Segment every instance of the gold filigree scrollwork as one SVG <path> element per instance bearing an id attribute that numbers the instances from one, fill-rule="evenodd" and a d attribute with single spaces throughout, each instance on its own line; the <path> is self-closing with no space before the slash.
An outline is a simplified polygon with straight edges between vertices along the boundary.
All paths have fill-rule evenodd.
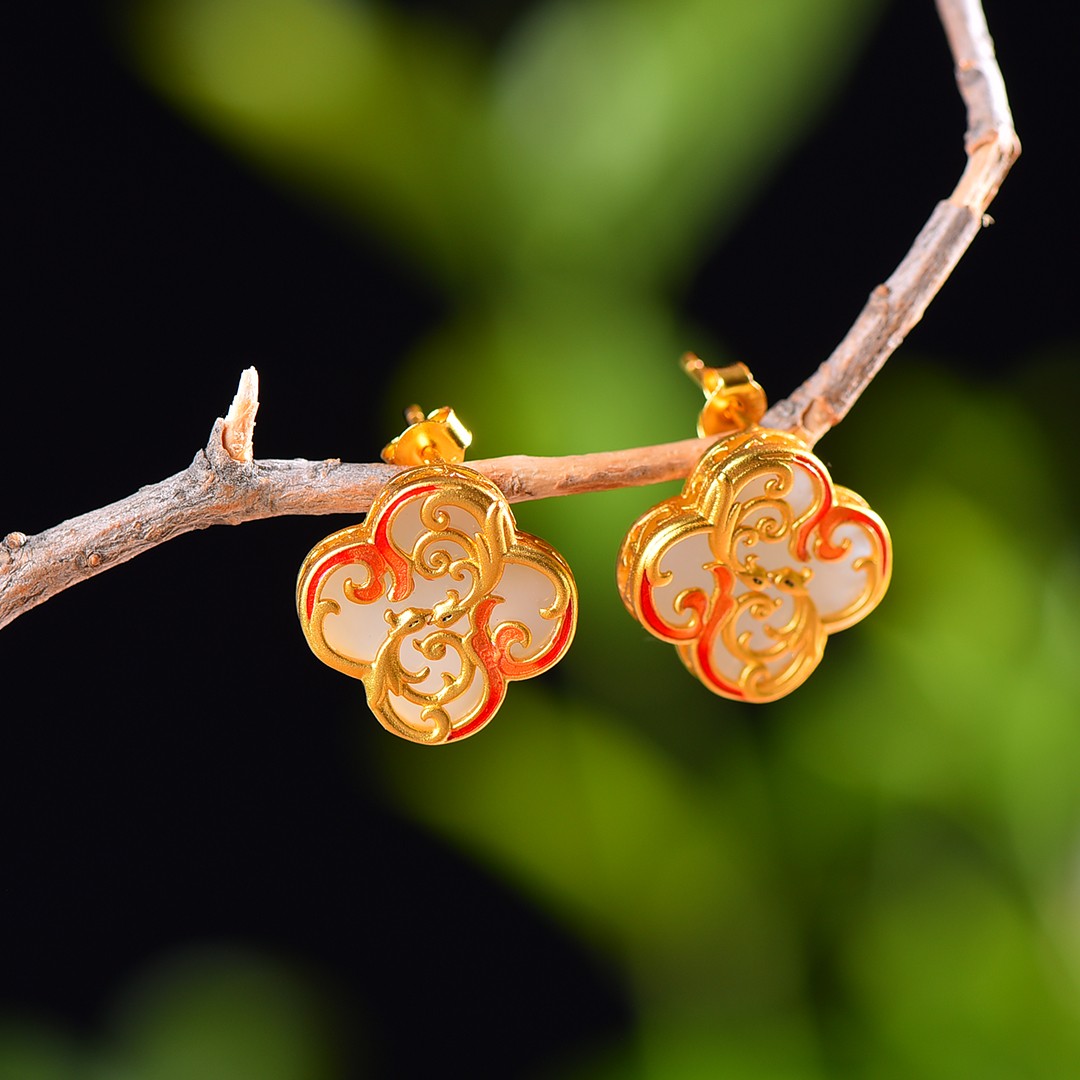
<path id="1" fill-rule="evenodd" d="M 417 743 L 436 744 L 458 741 L 484 728 L 502 703 L 510 681 L 534 677 L 556 663 L 568 649 L 576 626 L 576 588 L 570 570 L 559 554 L 541 539 L 519 531 L 500 489 L 481 475 L 461 465 L 441 463 L 417 467 L 395 477 L 376 500 L 364 522 L 327 537 L 305 558 L 297 582 L 297 611 L 310 647 L 323 662 L 364 682 L 369 707 L 386 729 Z"/>
<path id="2" fill-rule="evenodd" d="M 629 611 L 654 635 L 675 645 L 684 664 L 713 692 L 737 700 L 764 702 L 777 699 L 799 686 L 820 662 L 828 635 L 858 622 L 877 605 L 886 591 L 891 573 L 891 542 L 885 525 L 858 495 L 833 483 L 824 465 L 793 435 L 757 428 L 722 439 L 703 456 L 679 495 L 652 508 L 631 527 L 619 556 L 617 574 L 621 595 Z"/>

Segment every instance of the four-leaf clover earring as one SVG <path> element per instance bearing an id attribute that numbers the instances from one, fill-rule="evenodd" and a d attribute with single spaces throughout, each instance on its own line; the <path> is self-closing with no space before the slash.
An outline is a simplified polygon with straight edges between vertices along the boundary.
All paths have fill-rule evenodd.
<path id="1" fill-rule="evenodd" d="M 507 501 L 496 484 L 461 463 L 472 437 L 448 407 L 424 415 L 417 405 L 405 412 L 410 426 L 382 451 L 385 462 L 413 467 L 394 476 L 375 500 L 363 523 L 326 536 L 305 558 L 298 576 L 296 602 L 302 629 L 312 650 L 326 664 L 363 681 L 369 707 L 384 727 L 407 740 L 430 745 L 454 742 L 476 733 L 492 719 L 506 695 L 508 682 L 537 676 L 562 658 L 570 644 L 576 627 L 577 591 L 571 571 L 561 556 L 543 540 L 518 530 Z"/>
<path id="2" fill-rule="evenodd" d="M 703 389 L 708 400 L 699 418 L 698 435 L 727 435 L 706 451 L 688 478 L 681 493 L 652 508 L 633 525 L 623 543 L 617 566 L 618 586 L 627 609 L 652 634 L 675 645 L 684 665 L 712 691 L 727 698 L 758 703 L 779 699 L 803 683 L 821 661 L 828 635 L 855 624 L 877 606 L 888 587 L 892 561 L 890 536 L 883 522 L 855 492 L 835 485 L 823 463 L 795 435 L 756 426 L 766 410 L 765 394 L 742 363 L 713 370 L 688 353 L 682 367 Z"/>

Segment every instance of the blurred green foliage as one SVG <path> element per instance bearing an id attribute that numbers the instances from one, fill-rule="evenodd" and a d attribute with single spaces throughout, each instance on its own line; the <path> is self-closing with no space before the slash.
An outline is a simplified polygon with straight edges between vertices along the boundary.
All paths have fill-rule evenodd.
<path id="1" fill-rule="evenodd" d="M 450 286 L 487 294 L 519 278 L 569 269 L 612 283 L 664 284 L 678 278 L 705 225 L 729 218 L 768 164 L 776 159 L 835 84 L 863 26 L 878 5 L 861 0 L 770 0 L 762 5 L 712 0 L 549 0 L 530 9 L 492 60 L 447 22 L 357 0 L 144 0 L 131 6 L 133 46 L 146 77 L 218 136 L 286 179 L 309 186 L 409 248 Z"/>
<path id="2" fill-rule="evenodd" d="M 305 976 L 289 966 L 230 949 L 208 949 L 173 956 L 130 986 L 115 1007 L 102 1035 L 90 1043 L 77 1043 L 43 1026 L 10 1019 L 0 1026 L 0 1080 L 202 1080 L 338 1080 L 343 1074 L 336 1052 L 331 1007 Z"/>
<path id="3" fill-rule="evenodd" d="M 1068 511 L 1057 498 L 1061 451 L 1009 393 L 952 380 L 904 355 L 819 451 L 890 523 L 898 559 L 888 600 L 860 629 L 831 642 L 822 669 L 792 697 L 757 712 L 712 697 L 625 615 L 613 585 L 613 560 L 626 525 L 667 490 L 628 490 L 519 507 L 520 525 L 553 541 L 574 568 L 583 595 L 578 639 L 557 673 L 514 689 L 491 734 L 450 752 L 425 753 L 391 738 L 379 744 L 388 800 L 502 873 L 623 970 L 639 1009 L 637 1041 L 561 1065 L 557 1075 L 683 1078 L 1054 1078 L 1080 1074 L 1079 674 L 1072 657 L 1080 640 L 1080 572 Z M 446 23 L 344 0 L 142 0 L 128 8 L 131 49 L 148 80 L 215 136 L 279 179 L 336 205 L 428 270 L 455 302 L 452 320 L 396 368 L 391 399 L 451 402 L 476 430 L 478 452 L 566 453 L 688 436 L 697 404 L 671 363 L 691 339 L 670 299 L 683 276 L 828 99 L 876 8 L 858 0 L 586 0 L 537 4 L 492 57 Z M 289 1080 L 330 1075 L 289 992 L 257 980 L 239 994 L 239 974 L 152 992 L 134 1019 L 115 1076 L 143 1080 L 194 1075 Z M 63 1050 L 21 1031 L 0 1039 L 0 1073 L 34 1080 L 66 1075 Z M 225 1066 L 168 1071 L 195 1044 Z"/>
<path id="4" fill-rule="evenodd" d="M 515 736 L 446 761 L 385 750 L 397 797 L 417 815 L 508 873 L 600 948 L 623 958 L 642 1004 L 641 1076 L 1067 1076 L 1080 1069 L 1080 1026 L 1077 846 L 1080 676 L 1069 658 L 1080 641 L 1080 563 L 1060 501 L 1053 445 L 1007 394 L 949 381 L 904 359 L 821 449 L 871 447 L 877 479 L 861 485 L 889 521 L 898 555 L 895 582 L 885 605 L 857 631 L 830 641 L 826 661 L 806 686 L 761 714 L 717 700 L 687 680 L 674 654 L 638 659 L 639 631 L 622 611 L 594 613 L 584 649 L 568 660 L 564 684 L 516 687 L 510 717 Z M 905 431 L 914 401 L 924 409 L 918 444 L 888 451 L 875 433 Z M 1017 491 L 1034 514 L 1017 521 Z M 1011 439 L 988 441 L 983 433 L 1007 428 Z M 639 1075 L 620 1059 L 611 1075 Z"/>

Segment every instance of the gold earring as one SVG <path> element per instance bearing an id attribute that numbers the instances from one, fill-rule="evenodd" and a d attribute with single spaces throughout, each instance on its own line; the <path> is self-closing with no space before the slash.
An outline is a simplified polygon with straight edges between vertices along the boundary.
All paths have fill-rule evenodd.
<path id="1" fill-rule="evenodd" d="M 675 645 L 684 665 L 712 691 L 730 699 L 759 703 L 778 699 L 801 685 L 821 661 L 828 635 L 857 623 L 879 604 L 888 586 L 892 567 L 891 539 L 884 523 L 858 494 L 834 484 L 824 464 L 795 435 L 756 426 L 767 408 L 765 394 L 742 363 L 713 370 L 688 353 L 681 366 L 702 388 L 708 400 L 699 417 L 698 436 L 727 434 L 703 454 L 678 495 L 655 506 L 634 523 L 623 543 L 617 566 L 618 586 L 627 609 L 652 634 Z"/>
<path id="2" fill-rule="evenodd" d="M 449 407 L 424 416 L 417 405 L 405 411 L 409 427 L 382 450 L 383 461 L 413 467 L 394 476 L 375 500 L 363 523 L 326 536 L 305 558 L 298 576 L 296 599 L 301 626 L 312 651 L 325 663 L 363 682 L 370 709 L 385 728 L 410 741 L 431 745 L 460 741 L 485 727 L 503 702 L 509 682 L 536 676 L 556 663 L 570 646 L 576 626 L 577 592 L 572 573 L 562 557 L 543 540 L 518 530 L 506 498 L 492 481 L 461 464 L 472 437 Z"/>

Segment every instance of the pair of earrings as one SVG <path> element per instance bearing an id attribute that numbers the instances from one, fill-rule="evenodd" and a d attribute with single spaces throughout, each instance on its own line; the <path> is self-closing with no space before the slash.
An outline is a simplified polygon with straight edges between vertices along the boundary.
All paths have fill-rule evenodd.
<path id="1" fill-rule="evenodd" d="M 537 676 L 563 658 L 576 628 L 577 591 L 570 567 L 548 543 L 518 529 L 506 499 L 495 483 L 461 464 L 472 437 L 449 407 L 425 415 L 415 405 L 405 414 L 410 426 L 382 451 L 384 461 L 412 467 L 394 477 L 374 501 L 365 521 L 324 538 L 306 557 L 299 573 L 296 598 L 300 622 L 310 647 L 323 662 L 364 682 L 369 707 L 386 729 L 424 745 L 454 742 L 474 734 L 490 721 L 506 696 L 509 682 Z M 617 583 L 626 608 L 650 633 L 674 645 L 685 666 L 708 688 L 722 697 L 751 702 L 773 701 L 797 688 L 820 662 L 828 635 L 860 621 L 881 601 L 891 574 L 891 544 L 886 526 L 858 495 L 833 483 L 825 466 L 796 436 L 758 426 L 766 407 L 765 393 L 742 364 L 713 370 L 689 354 L 682 366 L 702 387 L 707 399 L 698 421 L 698 434 L 724 436 L 705 452 L 678 495 L 661 502 L 632 524 L 617 559 Z"/>

